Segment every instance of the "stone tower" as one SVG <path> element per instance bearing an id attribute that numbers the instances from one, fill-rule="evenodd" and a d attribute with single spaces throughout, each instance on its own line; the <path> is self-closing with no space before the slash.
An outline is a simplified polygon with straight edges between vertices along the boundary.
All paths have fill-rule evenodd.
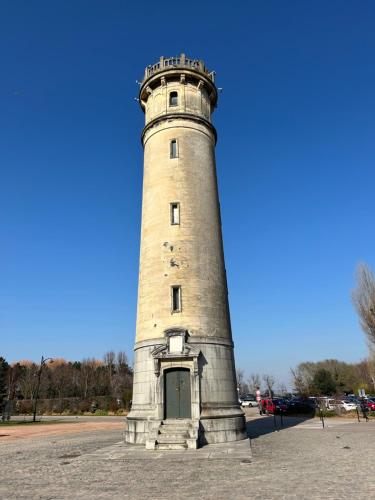
<path id="1" fill-rule="evenodd" d="M 215 160 L 216 131 L 211 122 L 211 115 L 217 105 L 217 91 L 214 81 L 214 72 L 209 72 L 202 61 L 191 60 L 182 53 L 180 57 L 168 58 L 161 57 L 157 63 L 146 68 L 144 79 L 140 85 L 139 102 L 145 113 L 145 126 L 142 133 L 144 152 L 144 171 L 140 262 L 132 408 L 127 419 L 126 442 L 144 444 L 148 448 L 196 447 L 203 444 L 238 440 L 246 437 L 244 416 L 238 401 L 223 249 Z"/>

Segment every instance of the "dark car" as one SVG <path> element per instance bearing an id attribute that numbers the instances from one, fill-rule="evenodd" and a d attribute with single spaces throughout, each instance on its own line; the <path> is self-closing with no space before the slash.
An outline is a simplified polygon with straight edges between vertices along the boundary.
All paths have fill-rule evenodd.
<path id="1" fill-rule="evenodd" d="M 275 398 L 272 400 L 275 406 L 274 414 L 282 414 L 287 412 L 288 404 L 287 406 L 287 401 L 282 398 Z"/>
<path id="2" fill-rule="evenodd" d="M 315 413 L 316 407 L 316 402 L 307 398 L 293 398 L 288 401 L 287 408 L 287 413 L 292 414 L 311 414 Z"/>

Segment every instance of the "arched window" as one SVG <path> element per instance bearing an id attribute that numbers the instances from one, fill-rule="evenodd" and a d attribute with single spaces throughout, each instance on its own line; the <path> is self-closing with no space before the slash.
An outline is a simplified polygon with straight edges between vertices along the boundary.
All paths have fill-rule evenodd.
<path id="1" fill-rule="evenodd" d="M 178 93 L 175 91 L 171 92 L 170 91 L 169 98 L 169 105 L 172 106 L 177 106 L 178 104 Z"/>
<path id="2" fill-rule="evenodd" d="M 178 156 L 177 140 L 176 139 L 172 139 L 170 143 L 170 158 L 177 158 Z"/>

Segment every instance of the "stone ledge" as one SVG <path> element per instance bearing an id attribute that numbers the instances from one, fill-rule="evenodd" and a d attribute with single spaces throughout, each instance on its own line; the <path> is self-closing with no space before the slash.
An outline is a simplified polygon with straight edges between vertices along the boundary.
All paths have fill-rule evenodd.
<path id="1" fill-rule="evenodd" d="M 149 450 L 142 446 L 133 445 L 122 442 L 117 443 L 114 445 L 100 449 L 92 453 L 80 457 L 80 460 L 94 461 L 104 461 L 108 460 L 121 461 L 160 459 L 169 459 L 174 460 L 178 457 L 178 461 L 215 460 L 234 460 L 232 461 L 252 460 L 252 455 L 249 438 L 244 440 L 228 443 L 210 444 L 198 449 L 170 450 Z"/>

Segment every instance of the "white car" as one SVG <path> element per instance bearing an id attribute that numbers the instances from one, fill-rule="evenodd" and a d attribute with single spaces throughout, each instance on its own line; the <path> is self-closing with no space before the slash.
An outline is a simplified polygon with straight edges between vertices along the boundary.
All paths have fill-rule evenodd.
<path id="1" fill-rule="evenodd" d="M 350 401 L 340 400 L 341 406 L 343 408 L 347 411 L 351 411 L 356 410 L 357 406 L 354 402 Z"/>
<path id="2" fill-rule="evenodd" d="M 242 407 L 254 407 L 258 406 L 258 404 L 255 398 L 256 397 L 249 395 L 251 396 L 244 396 L 240 398 L 240 403 Z"/>
<path id="3" fill-rule="evenodd" d="M 327 404 L 327 408 L 330 409 L 334 409 L 338 408 L 342 409 L 346 411 L 355 411 L 357 407 L 355 403 L 350 401 L 329 399 Z"/>

